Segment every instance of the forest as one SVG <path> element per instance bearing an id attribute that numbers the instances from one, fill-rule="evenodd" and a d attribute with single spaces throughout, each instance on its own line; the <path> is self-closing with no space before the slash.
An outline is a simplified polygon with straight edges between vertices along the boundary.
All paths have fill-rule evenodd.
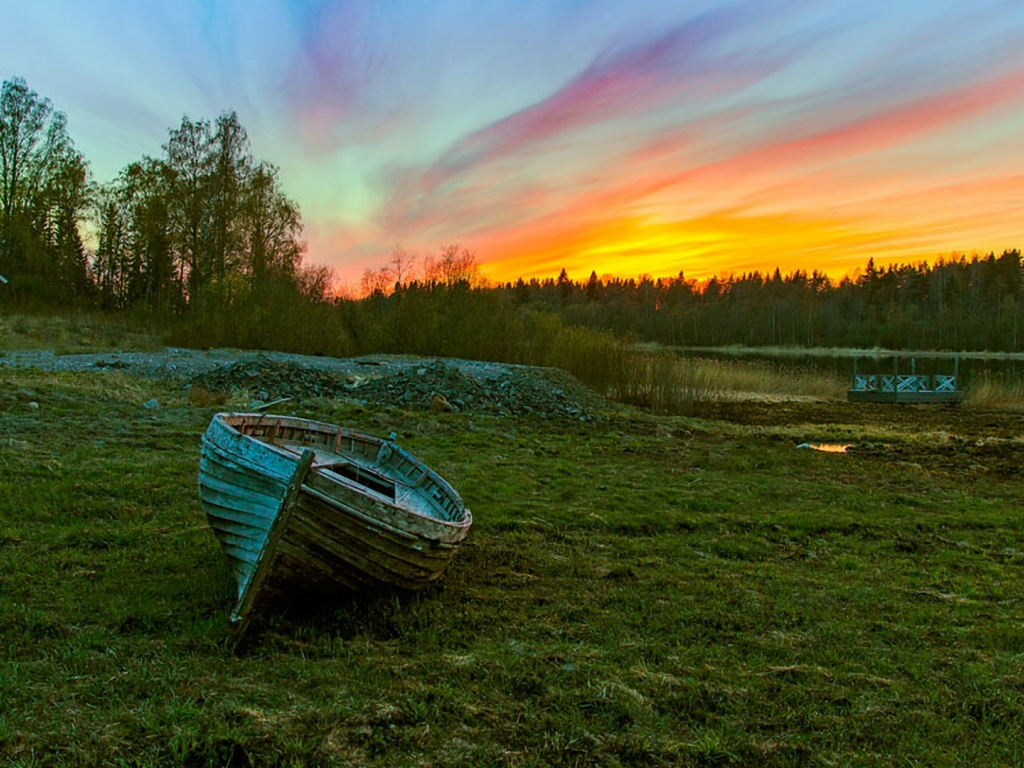
<path id="1" fill-rule="evenodd" d="M 386 352 L 486 357 L 517 362 L 550 362 L 548 348 L 594 338 L 653 342 L 676 346 L 819 346 L 906 349 L 1020 351 L 1023 276 L 1019 249 L 984 255 L 953 255 L 933 263 L 875 265 L 870 258 L 862 270 L 836 281 L 817 271 L 732 274 L 699 281 L 685 277 L 683 256 L 677 276 L 625 278 L 592 274 L 576 281 L 563 270 L 558 276 L 492 285 L 483 274 L 477 254 L 457 243 L 441 245 L 434 254 L 410 254 L 398 243 L 377 268 L 365 271 L 359 292 L 338 292 L 331 269 L 306 263 L 301 211 L 282 189 L 276 167 L 253 156 L 245 129 L 233 111 L 208 120 L 183 117 L 156 157 L 144 157 L 124 167 L 112 182 L 94 183 L 87 159 L 74 146 L 66 116 L 17 77 L 5 81 L 0 92 L 0 276 L 0 310 L 39 312 L 79 310 L 116 314 L 165 332 L 170 343 L 207 346 L 224 345 L 338 355 Z"/>
<path id="2" fill-rule="evenodd" d="M 554 308 L 570 323 L 607 329 L 645 340 L 680 346 L 716 346 L 723 345 L 962 350 L 1020 351 L 1022 279 L 1020 251 L 1016 249 L 969 259 L 962 255 L 929 263 L 889 265 L 879 270 L 872 259 L 856 274 L 835 282 L 822 273 L 797 270 L 787 275 L 752 273 L 702 281 L 686 280 L 681 272 L 676 278 L 600 279 L 593 272 L 585 283 L 574 282 L 563 272 L 556 280 L 517 282 L 502 288 L 516 303 Z"/>

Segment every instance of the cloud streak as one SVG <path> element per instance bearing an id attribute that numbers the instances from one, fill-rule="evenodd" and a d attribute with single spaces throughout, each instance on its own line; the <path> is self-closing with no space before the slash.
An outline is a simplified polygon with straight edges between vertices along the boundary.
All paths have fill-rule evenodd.
<path id="1" fill-rule="evenodd" d="M 278 165 L 287 190 L 305 212 L 310 261 L 329 264 L 353 284 L 364 268 L 382 265 L 396 241 L 415 253 L 460 240 L 497 279 L 571 273 L 708 275 L 756 269 L 824 269 L 837 276 L 873 259 L 913 259 L 1022 246 L 1018 211 L 1024 173 L 1024 59 L 1015 43 L 1024 31 L 1024 6 L 1005 0 L 909 0 L 897 4 L 880 0 L 631 3 L 624 0 L 533 2 L 448 0 L 381 3 L 364 0 L 211 4 L 200 0 L 123 7 L 111 0 L 15 5 L 0 29 L 0 77 L 18 75 L 68 113 L 72 134 L 102 182 L 143 153 L 156 154 L 183 114 L 206 118 L 236 108 L 259 156 Z"/>

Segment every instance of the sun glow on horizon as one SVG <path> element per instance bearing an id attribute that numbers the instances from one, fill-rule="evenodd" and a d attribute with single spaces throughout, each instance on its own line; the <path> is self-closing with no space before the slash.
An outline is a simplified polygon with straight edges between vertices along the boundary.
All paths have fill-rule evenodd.
<path id="1" fill-rule="evenodd" d="M 772 0 L 676 4 L 586 0 L 522 6 L 519 2 L 298 3 L 270 0 L 248 7 L 184 0 L 156 11 L 104 0 L 12 5 L 0 29 L 0 77 L 19 76 L 68 116 L 69 133 L 89 160 L 98 183 L 110 182 L 127 163 L 156 154 L 184 115 L 208 119 L 235 109 L 258 157 L 278 166 L 284 190 L 303 212 L 308 263 L 332 268 L 341 282 L 357 286 L 364 271 L 387 265 L 395 243 L 422 257 L 455 242 L 474 252 L 483 272 L 500 282 L 559 275 L 685 276 L 699 279 L 758 272 L 820 271 L 838 280 L 867 264 L 911 263 L 1014 249 L 1024 245 L 1024 51 L 1024 2 L 940 0 L 848 0 L 819 4 Z"/>
<path id="2" fill-rule="evenodd" d="M 648 275 L 655 278 L 683 276 L 700 281 L 758 272 L 763 275 L 818 271 L 835 281 L 858 274 L 871 259 L 880 269 L 890 264 L 934 263 L 953 257 L 1002 252 L 1020 247 L 1014 242 L 992 242 L 988 248 L 943 249 L 938 238 L 929 239 L 912 230 L 862 231 L 841 220 L 808 220 L 786 215 L 766 216 L 713 216 L 685 222 L 658 223 L 639 219 L 627 219 L 567 233 L 553 243 L 540 235 L 537 242 L 525 237 L 513 243 L 495 243 L 486 250 L 499 256 L 481 260 L 482 272 L 498 283 L 556 277 L 563 268 L 575 280 L 583 281 L 592 273 L 628 279 Z"/>

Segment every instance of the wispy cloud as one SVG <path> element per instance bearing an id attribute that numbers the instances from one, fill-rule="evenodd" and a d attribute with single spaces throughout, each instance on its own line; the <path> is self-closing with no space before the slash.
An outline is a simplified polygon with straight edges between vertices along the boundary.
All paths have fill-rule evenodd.
<path id="1" fill-rule="evenodd" d="M 0 28 L 0 76 L 21 75 L 68 114 L 73 138 L 93 161 L 100 182 L 143 153 L 156 154 L 182 114 L 205 118 L 236 108 L 260 156 L 280 166 L 283 181 L 306 215 L 310 260 L 329 264 L 351 277 L 382 263 L 396 240 L 420 251 L 457 239 L 474 250 L 496 278 L 569 272 L 728 272 L 779 265 L 844 272 L 874 256 L 879 259 L 1020 246 L 1019 204 L 1024 172 L 1024 58 L 1017 43 L 1024 31 L 1024 5 L 1014 0 L 837 0 L 827 3 L 798 0 L 537 1 L 420 0 L 398 3 L 357 0 L 141 2 L 14 3 Z"/>
<path id="2" fill-rule="evenodd" d="M 596 53 L 588 64 L 546 96 L 457 139 L 431 165 L 407 167 L 396 176 L 392 198 L 381 226 L 404 233 L 438 216 L 460 216 L 462 197 L 471 196 L 481 208 L 479 194 L 493 198 L 493 206 L 507 215 L 512 210 L 505 195 L 522 197 L 519 187 L 571 190 L 582 185 L 578 177 L 592 177 L 602 164 L 618 158 L 646 139 L 647 123 L 670 122 L 664 111 L 675 114 L 675 120 L 660 138 L 677 146 L 686 132 L 686 122 L 698 116 L 681 114 L 679 105 L 691 100 L 719 98 L 742 89 L 775 72 L 792 52 L 775 45 L 770 52 L 747 52 L 739 57 L 726 45 L 735 32 L 757 21 L 751 14 L 736 9 L 706 13 L 640 39 L 619 40 Z M 537 213 L 523 208 L 520 220 Z"/>

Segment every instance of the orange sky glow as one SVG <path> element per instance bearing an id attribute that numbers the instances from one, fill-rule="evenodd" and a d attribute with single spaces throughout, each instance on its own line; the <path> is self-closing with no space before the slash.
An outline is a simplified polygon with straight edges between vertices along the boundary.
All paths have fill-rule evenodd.
<path id="1" fill-rule="evenodd" d="M 640 3 L 618 0 L 368 2 L 269 0 L 247 7 L 190 0 L 150 7 L 88 0 L 55 11 L 47 4 L 13 4 L 0 28 L 0 70 L 21 77 L 68 115 L 69 130 L 101 183 L 144 155 L 156 155 L 183 114 L 208 118 L 236 109 L 256 156 L 278 166 L 283 187 L 302 211 L 308 263 L 331 267 L 342 290 L 357 290 L 366 271 L 386 267 L 396 246 L 424 261 L 455 242 L 474 253 L 483 273 L 493 281 L 554 277 L 564 268 L 576 281 L 597 275 L 706 278 L 751 272 L 817 270 L 839 280 L 867 264 L 912 263 L 1024 248 L 1024 3 L 1001 0 L 831 0 L 827 3 L 751 0 Z M 120 25 L 101 23 L 115 13 Z"/>

